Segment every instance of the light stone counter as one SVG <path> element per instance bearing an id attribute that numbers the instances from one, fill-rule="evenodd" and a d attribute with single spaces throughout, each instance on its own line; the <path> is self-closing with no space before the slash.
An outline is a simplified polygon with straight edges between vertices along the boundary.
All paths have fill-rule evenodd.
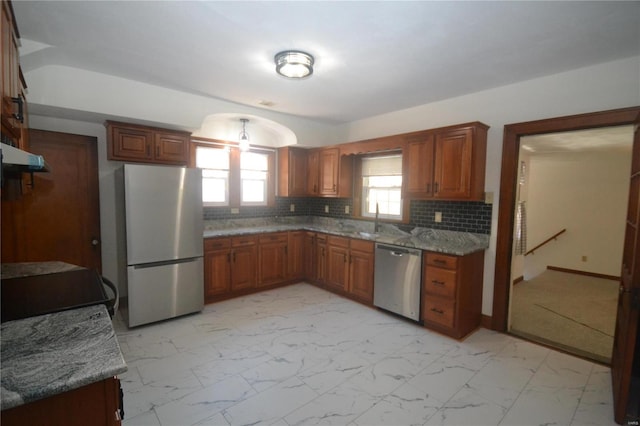
<path id="1" fill-rule="evenodd" d="M 52 396 L 112 377 L 127 370 L 108 312 L 104 305 L 93 306 L 2 323 L 0 331 L 1 358 L 0 373 L 1 410 L 11 408 L 40 399 Z"/>
<path id="2" fill-rule="evenodd" d="M 205 222 L 204 238 L 257 234 L 271 232 L 304 230 L 360 239 L 442 253 L 462 256 L 487 249 L 489 245 L 489 235 L 464 232 L 460 232 L 416 227 L 409 232 L 403 231 L 394 225 L 383 223 L 378 233 L 373 233 L 373 222 L 345 219 L 291 217 L 284 218 L 237 220 L 219 220 Z"/>

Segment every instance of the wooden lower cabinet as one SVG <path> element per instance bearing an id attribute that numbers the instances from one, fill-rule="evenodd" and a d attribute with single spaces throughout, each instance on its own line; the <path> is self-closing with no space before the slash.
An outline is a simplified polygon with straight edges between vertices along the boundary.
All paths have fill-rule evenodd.
<path id="1" fill-rule="evenodd" d="M 231 268 L 231 290 L 233 291 L 256 288 L 257 279 L 256 267 L 257 257 L 257 238 L 254 236 L 246 236 L 242 237 L 236 237 L 232 238 L 232 250 L 230 258 Z"/>
<path id="2" fill-rule="evenodd" d="M 257 280 L 256 268 L 257 260 L 257 236 L 239 236 L 230 238 L 209 238 L 204 240 L 204 277 L 205 301 L 210 302 L 228 297 L 235 292 L 255 288 Z"/>
<path id="3" fill-rule="evenodd" d="M 344 293 L 348 289 L 349 269 L 349 250 L 350 240 L 347 238 L 330 235 L 327 240 L 327 273 L 326 286 L 333 289 Z"/>
<path id="4" fill-rule="evenodd" d="M 76 426 L 110 426 L 121 425 L 120 385 L 118 379 L 114 377 L 100 381 L 63 393 L 6 410 L 1 411 L 1 425 L 6 426 L 21 426 L 28 425 L 51 426 L 55 425 Z"/>
<path id="5" fill-rule="evenodd" d="M 305 249 L 306 231 L 292 231 L 288 233 L 287 256 L 287 279 L 291 280 L 302 279 L 305 277 Z"/>
<path id="6" fill-rule="evenodd" d="M 429 252 L 425 252 L 423 258 L 422 319 L 426 327 L 458 339 L 462 338 L 480 326 L 481 319 L 484 255 L 484 250 L 464 256 L 455 256 Z"/>
<path id="7" fill-rule="evenodd" d="M 282 283 L 287 281 L 288 237 L 288 232 L 273 233 L 263 234 L 259 236 L 258 258 L 258 287 L 263 287 Z"/>
<path id="8" fill-rule="evenodd" d="M 349 278 L 348 293 L 360 301 L 369 304 L 373 303 L 374 262 L 374 242 L 352 239 L 350 247 L 349 273 Z"/>

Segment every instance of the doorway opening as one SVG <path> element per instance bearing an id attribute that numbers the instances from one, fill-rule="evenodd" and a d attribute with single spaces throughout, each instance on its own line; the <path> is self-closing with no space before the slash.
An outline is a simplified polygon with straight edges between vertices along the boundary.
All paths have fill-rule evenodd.
<path id="1" fill-rule="evenodd" d="M 606 364 L 610 363 L 613 344 L 628 197 L 633 137 L 633 125 L 628 125 L 521 137 L 520 142 L 516 196 L 514 205 L 515 225 L 514 231 L 508 331 L 513 334 Z"/>

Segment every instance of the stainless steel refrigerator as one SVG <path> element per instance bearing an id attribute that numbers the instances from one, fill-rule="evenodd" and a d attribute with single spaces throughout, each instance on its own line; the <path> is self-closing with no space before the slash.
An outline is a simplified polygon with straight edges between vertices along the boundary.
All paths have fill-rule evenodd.
<path id="1" fill-rule="evenodd" d="M 203 232 L 202 179 L 201 170 L 182 167 L 126 164 L 116 171 L 116 198 L 118 202 L 116 224 L 118 244 L 119 281 L 124 284 L 127 305 L 123 311 L 130 327 L 162 320 L 202 310 L 204 304 L 203 279 Z"/>

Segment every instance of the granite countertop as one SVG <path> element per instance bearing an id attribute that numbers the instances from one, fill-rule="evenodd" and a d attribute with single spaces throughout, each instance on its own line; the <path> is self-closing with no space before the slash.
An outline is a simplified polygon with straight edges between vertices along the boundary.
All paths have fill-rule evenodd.
<path id="1" fill-rule="evenodd" d="M 59 261 L 47 261 L 43 262 L 30 262 L 8 263 L 4 263 L 1 265 L 0 276 L 5 279 L 48 274 L 54 273 L 65 272 L 75 270 L 84 269 L 83 267 Z"/>
<path id="2" fill-rule="evenodd" d="M 489 235 L 417 227 L 408 232 L 400 230 L 397 226 L 384 223 L 378 233 L 373 233 L 373 224 L 369 222 L 351 220 L 325 219 L 324 220 L 307 222 L 303 221 L 281 222 L 277 220 L 269 221 L 249 221 L 235 220 L 210 222 L 205 225 L 204 238 L 244 235 L 284 231 L 304 230 L 372 241 L 429 251 L 462 256 L 476 252 L 486 250 L 489 246 Z"/>
<path id="3" fill-rule="evenodd" d="M 104 305 L 96 305 L 83 308 L 2 323 L 0 330 L 0 338 L 2 363 L 0 367 L 0 384 L 1 408 L 4 410 L 81 387 L 122 373 L 127 370 L 108 312 Z"/>

